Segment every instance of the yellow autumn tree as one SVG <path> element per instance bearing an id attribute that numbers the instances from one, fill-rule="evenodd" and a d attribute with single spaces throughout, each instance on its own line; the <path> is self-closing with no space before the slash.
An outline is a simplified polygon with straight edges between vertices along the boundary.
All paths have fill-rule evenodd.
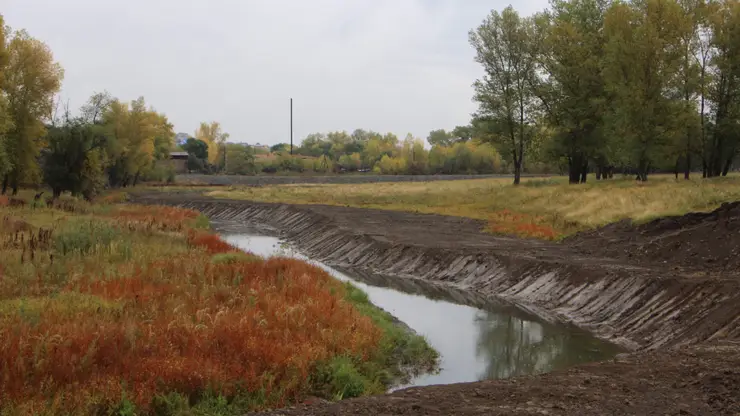
<path id="1" fill-rule="evenodd" d="M 3 147 L 9 159 L 13 161 L 13 165 L 3 177 L 2 190 L 5 194 L 9 185 L 15 195 L 21 182 L 30 182 L 35 183 L 40 180 L 40 171 L 37 161 L 46 131 L 44 121 L 51 119 L 54 96 L 60 89 L 64 71 L 59 64 L 55 62 L 51 51 L 45 43 L 33 38 L 23 29 L 12 34 L 7 46 L 7 64 L 2 87 L 7 99 L 7 114 L 12 125 L 6 132 Z"/>
<path id="2" fill-rule="evenodd" d="M 195 138 L 204 141 L 208 146 L 208 161 L 212 164 L 218 164 L 223 158 L 223 153 L 224 145 L 229 136 L 228 133 L 223 133 L 221 128 L 220 123 L 214 121 L 209 123 L 203 121 L 195 133 Z"/>
<path id="3" fill-rule="evenodd" d="M 140 97 L 129 104 L 114 99 L 103 115 L 103 120 L 109 140 L 107 152 L 110 158 L 109 179 L 112 184 L 118 186 L 136 185 L 142 175 L 151 169 L 156 158 L 165 158 L 171 147 L 174 136 L 173 127 L 165 116 L 147 107 L 144 98 Z"/>

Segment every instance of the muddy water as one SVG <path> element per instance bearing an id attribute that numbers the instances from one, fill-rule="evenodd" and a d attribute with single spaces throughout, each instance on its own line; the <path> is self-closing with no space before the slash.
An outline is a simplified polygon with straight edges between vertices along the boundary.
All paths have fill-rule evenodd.
<path id="1" fill-rule="evenodd" d="M 401 279 L 374 275 L 364 272 L 346 270 L 340 271 L 309 259 L 274 237 L 239 234 L 228 234 L 223 237 L 230 243 L 260 256 L 289 256 L 307 260 L 326 270 L 340 280 L 352 282 L 367 293 L 372 303 L 394 315 L 418 333 L 426 337 L 429 342 L 441 355 L 440 371 L 434 374 L 425 374 L 415 378 L 408 386 L 403 387 L 478 381 L 546 372 L 579 364 L 611 358 L 621 351 L 618 347 L 595 338 L 586 332 L 570 326 L 545 321 L 511 304 L 502 301 L 496 302 L 465 292 L 442 288 L 410 279 Z"/>

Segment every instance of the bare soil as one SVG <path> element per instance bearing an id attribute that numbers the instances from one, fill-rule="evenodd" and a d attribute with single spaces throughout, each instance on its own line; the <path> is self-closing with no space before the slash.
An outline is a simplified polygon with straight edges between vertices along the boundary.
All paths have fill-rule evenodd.
<path id="1" fill-rule="evenodd" d="M 386 395 L 329 403 L 324 402 L 256 414 L 279 416 L 305 415 L 324 416 L 347 415 L 370 415 L 374 416 L 397 415 L 595 415 L 740 415 L 740 343 L 718 343 L 713 345 L 692 346 L 675 351 L 634 354 L 619 357 L 612 361 L 583 365 L 572 369 L 536 376 L 451 385 L 412 388 Z"/>
<path id="2" fill-rule="evenodd" d="M 649 279 L 654 282 L 644 290 L 656 292 L 649 299 L 664 299 L 666 305 L 673 307 L 677 304 L 686 308 L 655 309 L 655 315 L 631 319 L 617 330 L 626 331 L 631 326 L 646 326 L 649 319 L 670 323 L 669 333 L 691 345 L 625 354 L 612 361 L 585 365 L 544 375 L 462 384 L 407 389 L 387 395 L 332 403 L 323 402 L 260 414 L 269 415 L 627 415 L 740 415 L 740 333 L 737 329 L 740 316 L 737 298 L 740 275 L 740 202 L 724 205 L 714 212 L 659 219 L 642 225 L 621 222 L 577 235 L 557 243 L 494 236 L 482 232 L 483 222 L 462 218 L 328 206 L 302 206 L 295 209 L 312 212 L 348 233 L 392 245 L 418 247 L 430 253 L 464 252 L 470 255 L 504 255 L 514 259 L 578 266 L 577 270 L 592 269 L 613 277 L 608 284 L 620 287 L 614 279 Z M 137 196 L 137 202 L 173 203 L 211 199 L 194 194 L 157 194 Z M 587 285 L 596 272 L 578 277 Z M 251 204 L 243 201 L 222 201 L 228 205 Z M 644 307 L 651 311 L 651 305 L 634 305 L 630 308 Z"/>

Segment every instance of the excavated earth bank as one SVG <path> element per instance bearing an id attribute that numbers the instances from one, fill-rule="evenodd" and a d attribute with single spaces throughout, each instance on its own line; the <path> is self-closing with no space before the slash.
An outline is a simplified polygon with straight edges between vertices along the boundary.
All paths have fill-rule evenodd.
<path id="1" fill-rule="evenodd" d="M 326 206 L 294 206 L 211 199 L 193 194 L 159 194 L 137 196 L 134 202 L 167 204 L 197 209 L 217 222 L 264 224 L 274 228 L 306 254 L 329 265 L 412 279 L 423 279 L 513 301 L 535 313 L 568 321 L 637 352 L 611 362 L 586 365 L 546 375 L 454 385 L 407 389 L 390 395 L 276 411 L 270 414 L 292 414 L 420 414 L 740 414 L 740 342 L 740 272 L 736 269 L 740 204 L 725 205 L 715 213 L 660 220 L 638 227 L 623 223 L 573 237 L 560 244 L 493 236 L 481 233 L 482 223 L 462 218 Z M 718 255 L 705 262 L 710 244 L 719 244 Z"/>

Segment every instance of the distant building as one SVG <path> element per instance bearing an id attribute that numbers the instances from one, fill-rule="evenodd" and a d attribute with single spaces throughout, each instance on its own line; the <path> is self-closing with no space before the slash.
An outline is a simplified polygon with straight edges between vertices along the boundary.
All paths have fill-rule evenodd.
<path id="1" fill-rule="evenodd" d="M 188 156 L 188 152 L 170 152 L 169 163 L 174 168 L 175 172 L 179 174 L 188 172 L 187 166 Z"/>

